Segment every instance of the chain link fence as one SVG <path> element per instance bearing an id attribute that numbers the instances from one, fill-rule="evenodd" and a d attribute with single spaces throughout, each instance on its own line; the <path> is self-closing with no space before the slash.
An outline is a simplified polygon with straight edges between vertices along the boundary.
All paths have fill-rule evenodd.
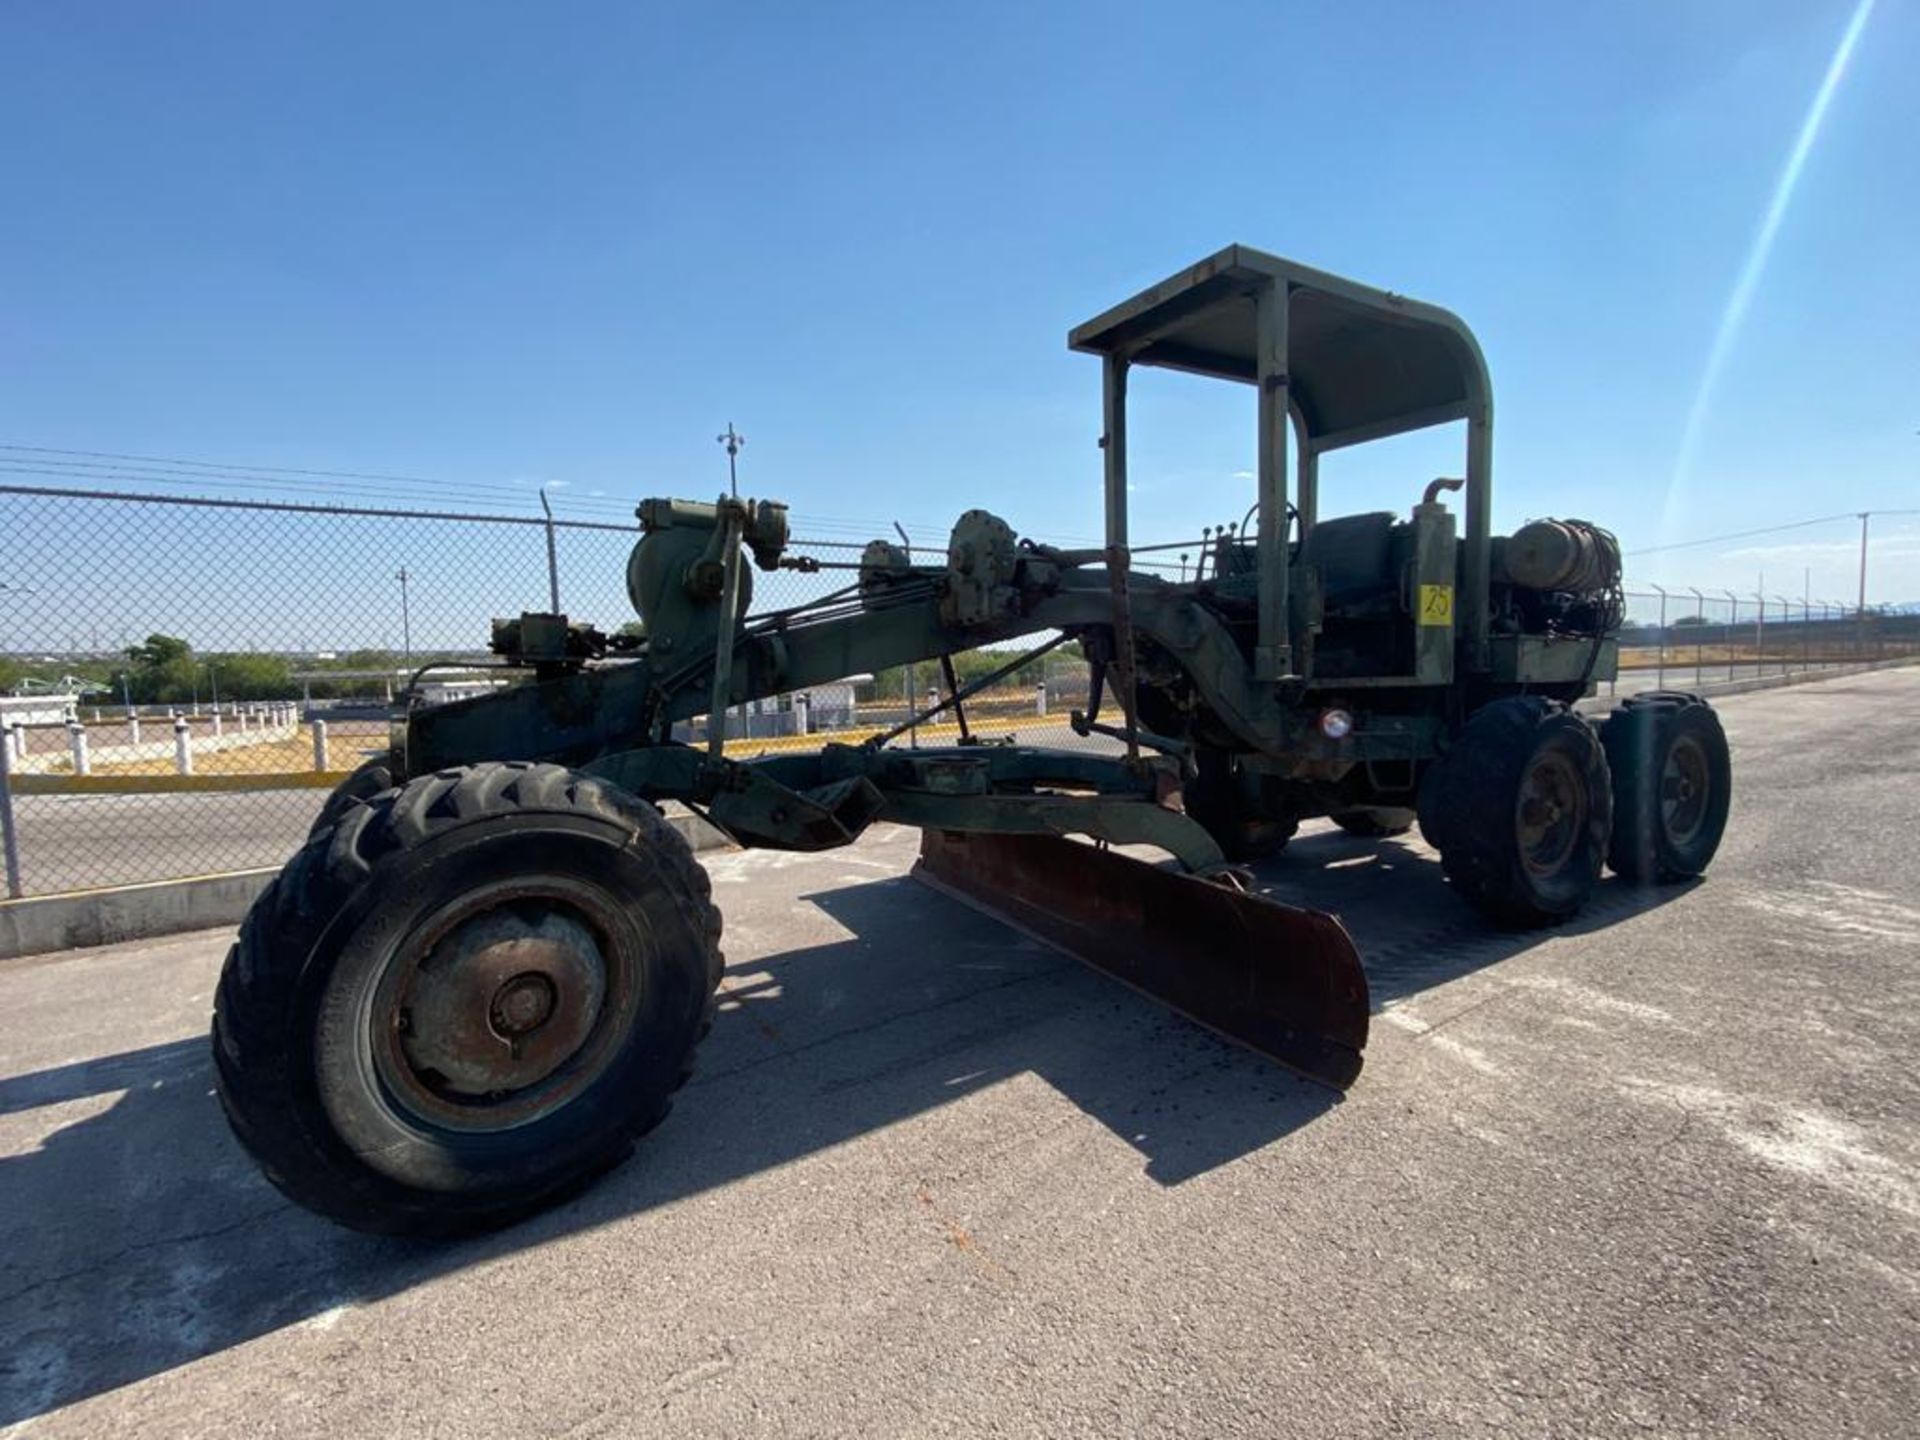
<path id="1" fill-rule="evenodd" d="M 1620 635 L 1620 674 L 1617 683 L 1602 692 L 1625 694 L 1656 688 L 1691 688 L 1892 660 L 1920 653 L 1920 615 L 1866 609 L 1817 597 L 1658 587 L 1627 592 L 1626 620 Z"/>
<path id="2" fill-rule="evenodd" d="M 425 704 L 463 698 L 509 682 L 485 649 L 489 618 L 548 609 L 556 585 L 561 608 L 609 627 L 631 613 L 624 573 L 637 525 L 514 517 L 0 486 L 0 530 L 9 540 L 0 589 L 0 730 L 12 816 L 7 893 L 32 895 L 277 865 L 301 843 L 329 788 L 386 744 L 393 703 L 425 666 L 415 693 Z M 1814 600 L 1689 591 L 1630 593 L 1619 692 L 1858 663 L 1914 650 L 1920 618 L 1865 615 Z M 946 693 L 941 665 L 924 662 L 739 707 L 726 717 L 728 753 L 745 756 L 881 734 Z M 1036 745 L 1112 747 L 1068 729 L 1067 713 L 1088 703 L 1089 669 L 1075 654 L 1059 649 L 967 700 L 963 715 L 972 732 Z M 754 574 L 756 612 L 799 605 L 847 585 L 862 545 L 851 540 L 798 540 L 792 550 L 829 568 Z M 896 744 L 952 744 L 961 731 L 951 710 L 901 735 Z M 955 657 L 962 684 L 1014 658 L 1011 649 Z M 917 555 L 945 554 L 945 537 L 910 537 Z"/>
<path id="3" fill-rule="evenodd" d="M 416 693 L 425 704 L 463 698 L 509 682 L 486 649 L 490 618 L 548 609 L 553 585 L 566 612 L 611 627 L 632 616 L 624 575 L 638 525 L 555 519 L 551 573 L 543 519 L 11 486 L 0 488 L 0 530 L 9 540 L 0 586 L 0 729 L 12 816 L 6 894 L 31 895 L 278 865 L 302 842 L 328 791 L 355 766 L 384 749 L 394 703 L 424 666 Z M 943 679 L 931 662 L 756 702 L 728 713 L 728 752 L 745 756 L 869 735 L 902 721 Z M 1026 743 L 1079 743 L 1063 723 L 1066 705 L 1085 702 L 1085 665 L 1059 654 L 971 700 L 965 717 L 985 734 L 1015 733 Z M 815 557 L 830 569 L 754 574 L 756 612 L 801 604 L 848 584 L 860 542 L 799 539 L 791 553 Z M 950 743 L 959 730 L 950 713 L 901 737 L 899 744 Z M 912 536 L 917 554 L 944 554 L 946 537 Z M 1011 656 L 961 657 L 974 675 Z"/>

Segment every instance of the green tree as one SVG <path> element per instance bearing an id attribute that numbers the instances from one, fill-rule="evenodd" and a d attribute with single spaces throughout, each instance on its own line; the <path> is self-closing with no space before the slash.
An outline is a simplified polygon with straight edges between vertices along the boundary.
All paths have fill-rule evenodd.
<path id="1" fill-rule="evenodd" d="M 191 699 L 200 690 L 197 668 L 189 643 L 182 638 L 151 633 L 144 642 L 127 649 L 129 688 L 136 703 L 175 703 Z"/>
<path id="2" fill-rule="evenodd" d="M 295 692 L 289 664 L 280 656 L 256 653 L 237 653 L 209 659 L 207 667 L 217 671 L 218 692 L 222 700 L 244 701 L 288 698 Z"/>

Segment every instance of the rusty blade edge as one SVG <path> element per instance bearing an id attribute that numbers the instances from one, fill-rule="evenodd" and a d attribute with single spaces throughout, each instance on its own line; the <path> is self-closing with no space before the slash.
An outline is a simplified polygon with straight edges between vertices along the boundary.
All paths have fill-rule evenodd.
<path id="1" fill-rule="evenodd" d="M 1345 1090 L 1360 1073 L 1370 1017 L 1365 976 L 1350 938 L 1334 916 L 1236 892 L 1069 840 L 1029 836 L 946 836 L 927 830 L 914 879 L 1120 982 L 1232 1041 L 1315 1081 Z M 1118 927 L 1084 919 L 1086 895 L 1103 887 L 1159 895 L 1143 906 L 1144 923 Z M 1165 924 L 1168 896 L 1174 909 L 1191 903 L 1197 919 L 1228 919 L 1212 932 L 1213 946 L 1191 927 Z M 1079 871 L 1083 885 L 1057 885 L 1043 900 L 1022 882 L 1047 871 Z M 1299 944 L 1271 946 L 1278 930 L 1290 931 Z"/>

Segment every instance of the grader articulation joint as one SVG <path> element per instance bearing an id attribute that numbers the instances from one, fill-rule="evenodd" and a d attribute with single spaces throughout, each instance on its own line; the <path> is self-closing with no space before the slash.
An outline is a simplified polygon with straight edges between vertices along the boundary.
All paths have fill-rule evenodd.
<path id="1" fill-rule="evenodd" d="M 236 1133 L 287 1195 L 345 1224 L 394 1233 L 456 1233 L 509 1223 L 592 1178 L 662 1117 L 714 1015 L 721 924 L 703 871 L 656 805 L 687 805 L 743 845 L 806 851 L 848 844 L 877 820 L 921 828 L 920 877 L 1307 1075 L 1343 1087 L 1359 1074 L 1369 1011 L 1365 971 L 1338 919 L 1252 894 L 1238 865 L 1277 852 L 1305 819 L 1324 815 L 1355 836 L 1392 837 L 1418 824 L 1456 890 L 1500 925 L 1540 925 L 1578 911 L 1606 864 L 1636 883 L 1699 875 L 1717 847 L 1731 795 L 1727 748 L 1714 712 L 1694 696 L 1663 692 L 1629 699 L 1597 729 L 1571 707 L 1614 673 L 1622 614 L 1619 547 L 1598 525 L 1554 519 L 1491 535 L 1491 387 L 1473 335 L 1451 313 L 1234 246 L 1072 331 L 1070 345 L 1102 359 L 1106 544 L 1075 551 L 1024 541 L 998 516 L 968 510 L 933 564 L 884 539 L 866 546 L 853 583 L 806 604 L 756 613 L 752 571 L 813 567 L 790 556 L 786 508 L 770 501 L 647 499 L 626 580 L 641 631 L 613 637 L 548 613 L 495 623 L 494 649 L 533 672 L 528 682 L 403 717 L 390 754 L 364 766 L 328 800 L 309 841 L 254 907 L 222 975 L 213 1028 L 221 1096 Z M 936 708 L 965 712 L 950 656 L 1031 638 L 999 673 L 1076 640 L 1092 675 L 1074 730 L 1114 742 L 1106 752 L 976 744 L 904 750 L 875 739 L 745 761 L 726 755 L 719 718 L 733 706 L 915 661 L 943 662 L 951 692 Z M 1257 413 L 1257 485 L 1248 521 L 1207 533 L 1198 565 L 1175 580 L 1134 562 L 1128 512 L 1127 389 L 1132 370 L 1166 366 L 1252 385 Z M 1434 481 L 1406 511 L 1320 516 L 1319 459 L 1340 448 L 1451 421 L 1465 424 L 1465 476 Z M 705 746 L 675 740 L 676 728 L 706 716 Z M 1158 866 L 1114 847 L 1153 847 L 1172 862 Z"/>

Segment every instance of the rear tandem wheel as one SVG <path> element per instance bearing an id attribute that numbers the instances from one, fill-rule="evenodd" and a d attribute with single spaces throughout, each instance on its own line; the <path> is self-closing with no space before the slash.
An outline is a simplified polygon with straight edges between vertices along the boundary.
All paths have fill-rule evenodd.
<path id="1" fill-rule="evenodd" d="M 1730 812 L 1731 764 L 1728 743 L 1716 712 L 1699 696 L 1683 692 L 1655 691 L 1627 698 L 1609 715 L 1600 732 L 1612 773 L 1614 824 L 1608 864 L 1621 878 L 1644 884 L 1671 883 L 1703 874 L 1718 849 Z"/>
<path id="2" fill-rule="evenodd" d="M 1596 884 L 1608 845 L 1613 804 L 1606 754 L 1591 724 L 1562 704 L 1539 697 L 1508 697 L 1484 706 L 1469 719 L 1455 746 L 1437 768 L 1423 792 L 1420 821 L 1424 836 L 1440 850 L 1444 874 L 1469 902 L 1497 923 L 1522 929 L 1552 923 L 1578 912 Z"/>
<path id="3" fill-rule="evenodd" d="M 720 923 L 707 880 L 683 838 L 650 807 L 614 787 L 553 765 L 493 763 L 428 775 L 345 808 L 336 823 L 317 832 L 255 903 L 224 966 L 216 997 L 213 1034 L 219 1096 L 235 1133 L 278 1188 L 303 1206 L 353 1228 L 392 1234 L 450 1235 L 509 1225 L 585 1184 L 627 1155 L 633 1140 L 663 1119 L 710 1021 L 721 968 Z"/>

